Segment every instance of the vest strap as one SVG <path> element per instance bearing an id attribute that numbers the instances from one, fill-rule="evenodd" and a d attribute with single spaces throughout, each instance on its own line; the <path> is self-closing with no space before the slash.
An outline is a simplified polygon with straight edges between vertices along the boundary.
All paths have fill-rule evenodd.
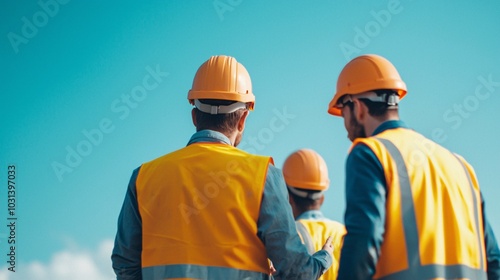
<path id="1" fill-rule="evenodd" d="M 301 222 L 297 221 L 295 222 L 296 224 L 297 230 L 302 238 L 303 241 L 308 251 L 311 255 L 315 253 L 314 247 L 313 245 L 313 241 L 309 233 L 306 228 Z"/>

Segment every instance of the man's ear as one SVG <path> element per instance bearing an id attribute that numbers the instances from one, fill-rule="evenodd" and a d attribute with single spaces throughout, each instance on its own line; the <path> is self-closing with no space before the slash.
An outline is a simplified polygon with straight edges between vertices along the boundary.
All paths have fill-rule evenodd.
<path id="1" fill-rule="evenodd" d="M 290 206 L 291 204 L 292 209 L 297 206 L 295 206 L 295 202 L 294 200 L 289 193 L 288 198 Z"/>
<path id="2" fill-rule="evenodd" d="M 238 126 L 237 127 L 238 131 L 242 132 L 244 130 L 245 126 L 246 119 L 249 113 L 248 109 L 247 111 L 246 109 L 241 116 L 238 122 Z"/>
<path id="3" fill-rule="evenodd" d="M 364 121 L 366 118 L 368 113 L 368 109 L 366 105 L 358 99 L 353 99 L 354 106 L 353 107 L 353 114 L 358 122 L 360 123 L 364 123 Z"/>
<path id="4" fill-rule="evenodd" d="M 197 109 L 193 108 L 191 112 L 193 125 L 196 127 L 197 127 L 197 124 L 195 110 Z"/>

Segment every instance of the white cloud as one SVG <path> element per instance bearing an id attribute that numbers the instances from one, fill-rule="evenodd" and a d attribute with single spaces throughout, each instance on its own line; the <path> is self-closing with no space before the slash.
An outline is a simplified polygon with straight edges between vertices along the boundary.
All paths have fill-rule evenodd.
<path id="1" fill-rule="evenodd" d="M 23 279 L 40 280 L 107 280 L 116 279 L 113 271 L 111 267 L 111 262 L 110 258 L 113 245 L 113 240 L 103 240 L 95 252 L 90 252 L 85 250 L 69 249 L 53 254 L 49 263 L 44 263 L 37 261 L 23 264 L 23 262 L 16 267 L 16 272 L 9 271 L 7 265 L 0 270 L 0 280 L 19 280 Z"/>

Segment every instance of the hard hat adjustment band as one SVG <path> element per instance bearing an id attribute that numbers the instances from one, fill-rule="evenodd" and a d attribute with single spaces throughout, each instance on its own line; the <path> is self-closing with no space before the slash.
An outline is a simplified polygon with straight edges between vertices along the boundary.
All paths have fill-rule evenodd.
<path id="1" fill-rule="evenodd" d="M 399 97 L 398 95 L 394 93 L 395 94 L 386 94 L 386 103 L 390 106 L 396 106 L 399 102 Z"/>
<path id="2" fill-rule="evenodd" d="M 324 192 L 325 191 L 314 192 L 310 192 L 299 190 L 295 188 L 291 187 L 287 185 L 288 190 L 295 195 L 304 198 L 308 198 L 314 200 L 320 199 Z"/>
<path id="3" fill-rule="evenodd" d="M 349 94 L 342 96 L 344 97 L 339 98 L 339 102 L 334 106 L 338 108 L 343 108 L 347 103 L 352 102 L 353 99 L 365 99 L 369 100 L 373 102 L 383 102 L 390 106 L 397 106 L 400 100 L 399 95 L 395 92 L 386 92 L 379 94 L 373 91 L 363 93 L 359 94 Z"/>
<path id="4" fill-rule="evenodd" d="M 225 114 L 232 113 L 240 109 L 247 109 L 247 104 L 243 102 L 236 102 L 232 104 L 228 105 L 215 105 L 205 104 L 201 102 L 197 99 L 195 99 L 194 102 L 195 107 L 199 110 L 205 113 L 208 113 L 213 115 L 218 114 Z"/>
<path id="5" fill-rule="evenodd" d="M 394 92 L 389 92 L 377 93 L 373 91 L 363 93 L 355 96 L 355 98 L 362 99 L 367 99 L 373 102 L 383 102 L 390 106 L 394 106 L 398 104 L 399 102 L 399 96 Z"/>

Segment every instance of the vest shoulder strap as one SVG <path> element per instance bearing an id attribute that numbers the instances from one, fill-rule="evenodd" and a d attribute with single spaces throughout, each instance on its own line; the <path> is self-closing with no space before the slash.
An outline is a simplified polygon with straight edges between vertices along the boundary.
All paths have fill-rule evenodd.
<path id="1" fill-rule="evenodd" d="M 296 224 L 297 230 L 299 234 L 302 238 L 302 240 L 308 251 L 311 255 L 315 253 L 313 242 L 313 241 L 309 233 L 306 228 L 301 222 L 297 221 L 296 220 Z"/>

